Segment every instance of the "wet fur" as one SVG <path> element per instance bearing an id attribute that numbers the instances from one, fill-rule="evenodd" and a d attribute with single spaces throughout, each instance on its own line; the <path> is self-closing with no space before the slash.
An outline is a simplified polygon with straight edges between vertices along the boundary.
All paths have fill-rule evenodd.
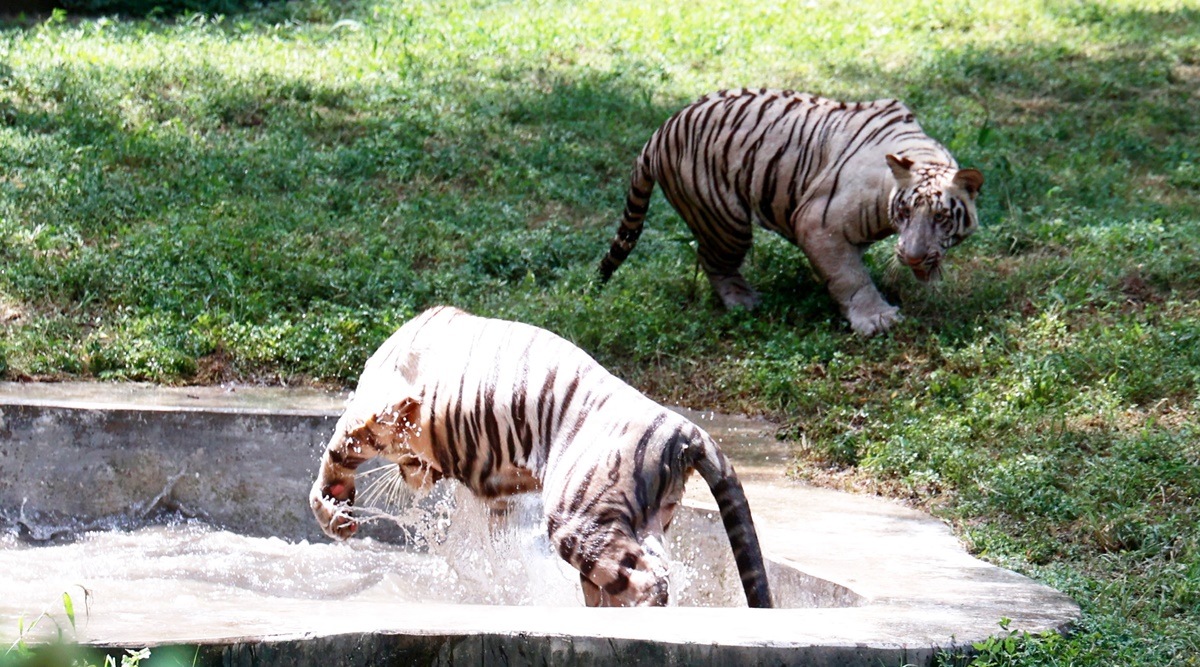
<path id="1" fill-rule="evenodd" d="M 326 533 L 341 540 L 353 534 L 357 525 L 350 510 L 355 500 L 355 469 L 376 455 L 391 460 L 410 487 L 427 488 L 443 477 L 457 479 L 501 513 L 514 493 L 541 491 L 550 541 L 561 557 L 579 570 L 586 601 L 591 606 L 665 605 L 667 601 L 668 569 L 661 542 L 692 469 L 700 472 L 717 499 L 750 606 L 771 607 L 761 553 L 746 498 L 732 467 L 709 435 L 682 416 L 660 406 L 606 371 L 580 349 L 550 332 L 518 323 L 476 317 L 450 307 L 433 308 L 404 325 L 371 357 L 325 451 L 309 498 L 316 518 Z"/>

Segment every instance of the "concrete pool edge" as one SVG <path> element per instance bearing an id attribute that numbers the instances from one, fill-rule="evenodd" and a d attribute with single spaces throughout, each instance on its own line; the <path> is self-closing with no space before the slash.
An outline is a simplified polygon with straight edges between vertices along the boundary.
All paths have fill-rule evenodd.
<path id="1" fill-rule="evenodd" d="M 217 644 L 173 644 L 151 647 L 151 652 L 169 651 L 184 665 L 276 665 L 329 664 L 333 655 L 341 667 L 395 664 L 418 665 L 730 665 L 802 665 L 809 667 L 934 665 L 940 654 L 961 652 L 967 646 L 917 647 L 815 644 L 804 646 L 741 646 L 713 643 L 676 643 L 658 640 L 634 640 L 590 637 L 511 634 L 421 635 L 382 631 L 296 638 L 260 638 Z M 120 651 L 111 647 L 96 647 L 119 659 Z"/>
<path id="2" fill-rule="evenodd" d="M 726 434 L 722 445 L 743 477 L 767 557 L 793 564 L 804 574 L 847 588 L 866 600 L 854 607 L 772 610 L 721 609 L 609 610 L 453 605 L 366 605 L 354 610 L 316 601 L 280 622 L 279 629 L 250 639 L 230 628 L 222 635 L 164 638 L 138 632 L 85 643 L 130 647 L 180 643 L 204 645 L 203 653 L 227 664 L 268 664 L 253 656 L 317 654 L 346 650 L 357 656 L 422 655 L 439 664 L 474 662 L 490 657 L 517 664 L 542 661 L 601 664 L 660 658 L 666 664 L 743 664 L 750 661 L 790 664 L 929 664 L 941 650 L 956 650 L 1000 632 L 1000 618 L 1010 618 L 1010 631 L 1064 631 L 1078 616 L 1078 607 L 1066 597 L 1028 579 L 970 557 L 941 521 L 889 501 L 802 486 L 782 478 L 786 457 L 775 451 L 764 463 L 763 442 L 745 446 L 736 441 L 737 429 L 770 429 L 767 423 L 747 419 L 720 425 L 700 412 L 688 414 L 704 427 Z M 195 424 L 254 431 L 275 429 L 282 441 L 295 442 L 296 473 L 306 478 L 345 397 L 320 392 L 252 387 L 161 388 L 144 385 L 67 384 L 51 385 L 0 383 L 0 432 L 8 439 L 21 423 L 50 428 L 35 415 L 87 414 L 73 428 L 90 428 L 130 428 L 152 430 L 157 441 L 186 423 L 193 438 Z M 201 509 L 219 524 L 240 520 L 195 492 L 188 476 L 164 491 L 179 505 Z M 0 521 L 10 529 L 15 507 L 38 489 L 0 481 Z M 703 484 L 689 483 L 689 504 L 707 508 Z M 294 521 L 311 525 L 301 497 Z M 196 445 L 182 442 L 172 454 L 180 459 Z M 173 469 L 168 455 L 158 474 L 169 478 Z M 251 463 L 269 457 L 252 451 L 245 456 Z M 6 452 L 8 462 L 20 461 L 21 453 Z"/>
<path id="3" fill-rule="evenodd" d="M 803 665 L 807 667 L 900 666 L 933 665 L 943 653 L 960 653 L 966 646 L 922 647 L 917 648 L 819 644 L 804 646 L 742 646 L 568 636 L 492 634 L 452 635 L 416 635 L 384 631 L 297 638 L 261 638 L 217 644 L 169 644 L 150 647 L 152 655 L 172 654 L 179 665 L 277 665 L 330 664 L 333 656 L 341 667 L 388 665 L 725 665 L 741 667 L 747 665 Z M 114 646 L 93 647 L 119 660 L 122 650 Z"/>

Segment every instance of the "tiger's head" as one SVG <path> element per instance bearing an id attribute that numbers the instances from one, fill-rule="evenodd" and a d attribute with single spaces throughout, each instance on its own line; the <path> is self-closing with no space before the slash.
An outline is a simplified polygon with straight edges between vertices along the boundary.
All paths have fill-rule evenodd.
<path id="1" fill-rule="evenodd" d="M 357 523 L 350 513 L 356 495 L 355 470 L 368 460 L 380 456 L 396 464 L 399 472 L 412 488 L 428 488 L 441 477 L 441 473 L 430 465 L 428 458 L 419 454 L 420 419 L 420 404 L 412 398 L 404 398 L 399 401 L 386 403 L 382 409 L 363 410 L 366 400 L 356 400 L 341 417 L 321 459 L 320 470 L 310 492 L 310 505 L 319 524 L 326 534 L 337 539 L 345 539 L 356 531 Z"/>
<path id="2" fill-rule="evenodd" d="M 885 157 L 896 181 L 889 203 L 889 215 L 892 226 L 899 234 L 896 250 L 897 259 L 910 268 L 917 279 L 923 282 L 940 279 L 944 252 L 972 234 L 977 228 L 975 201 L 984 181 L 982 173 L 974 169 L 957 169 L 944 164 L 930 163 L 915 164 L 911 159 L 890 154 Z"/>

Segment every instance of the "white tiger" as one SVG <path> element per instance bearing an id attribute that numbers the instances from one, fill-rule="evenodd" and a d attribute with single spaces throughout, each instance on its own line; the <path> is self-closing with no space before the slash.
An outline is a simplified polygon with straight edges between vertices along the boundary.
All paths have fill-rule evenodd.
<path id="1" fill-rule="evenodd" d="M 861 259 L 870 244 L 899 232 L 895 255 L 922 281 L 940 278 L 944 252 L 977 230 L 976 201 L 984 176 L 975 169 L 959 169 L 954 158 L 942 145 L 924 133 L 909 110 L 899 100 L 847 103 L 789 91 L 740 89 L 709 94 L 671 116 L 648 140 L 635 164 L 621 224 L 599 271 L 606 282 L 637 243 L 655 182 L 688 225 L 698 242 L 699 263 L 726 307 L 756 307 L 759 297 L 739 271 L 751 243 L 754 221 L 799 245 L 856 332 L 867 336 L 888 330 L 900 317 L 898 309 L 888 304 L 876 289 Z"/>
<path id="2" fill-rule="evenodd" d="M 349 511 L 355 497 L 354 471 L 364 462 L 379 455 L 395 463 L 410 486 L 424 489 L 443 477 L 456 478 L 500 512 L 514 493 L 541 491 L 550 540 L 562 558 L 579 570 L 585 599 L 590 606 L 664 605 L 667 601 L 668 567 L 660 544 L 692 469 L 700 471 L 718 503 L 750 607 L 772 606 L 758 540 L 744 492 L 731 465 L 708 434 L 682 416 L 659 405 L 606 371 L 582 350 L 548 331 L 518 323 L 477 317 L 447 306 L 428 310 L 402 326 L 371 357 L 325 451 L 310 496 L 312 510 L 325 533 L 342 540 L 355 532 L 356 524 Z"/>

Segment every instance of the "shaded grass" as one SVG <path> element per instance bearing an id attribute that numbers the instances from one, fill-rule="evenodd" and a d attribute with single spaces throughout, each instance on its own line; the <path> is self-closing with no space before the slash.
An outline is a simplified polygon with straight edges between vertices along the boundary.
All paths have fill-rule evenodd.
<path id="1" fill-rule="evenodd" d="M 222 18 L 193 16 L 154 20 L 73 19 L 0 27 L 0 367 L 4 377 L 134 379 L 171 383 L 241 381 L 351 383 L 373 348 L 410 315 L 437 302 L 542 325 L 566 336 L 661 401 L 769 414 L 796 445 L 798 475 L 832 484 L 853 480 L 926 504 L 953 523 L 975 553 L 1063 588 L 1085 607 L 1077 634 L 984 647 L 978 664 L 1194 665 L 1200 636 L 1197 512 L 1200 240 L 1200 9 L 1194 2 L 925 2 L 895 7 L 720 2 L 580 3 L 294 2 Z M 712 89 L 737 85 L 789 87 L 849 99 L 900 97 L 962 163 L 985 171 L 981 232 L 950 254 L 950 278 L 935 290 L 885 270 L 886 242 L 869 254 L 879 284 L 909 318 L 885 339 L 853 338 L 794 247 L 760 233 L 745 273 L 764 295 L 755 314 L 721 311 L 696 271 L 692 239 L 657 193 L 638 249 L 606 289 L 596 289 L 593 275 L 619 214 L 631 161 L 654 128 L 683 104 Z"/>

